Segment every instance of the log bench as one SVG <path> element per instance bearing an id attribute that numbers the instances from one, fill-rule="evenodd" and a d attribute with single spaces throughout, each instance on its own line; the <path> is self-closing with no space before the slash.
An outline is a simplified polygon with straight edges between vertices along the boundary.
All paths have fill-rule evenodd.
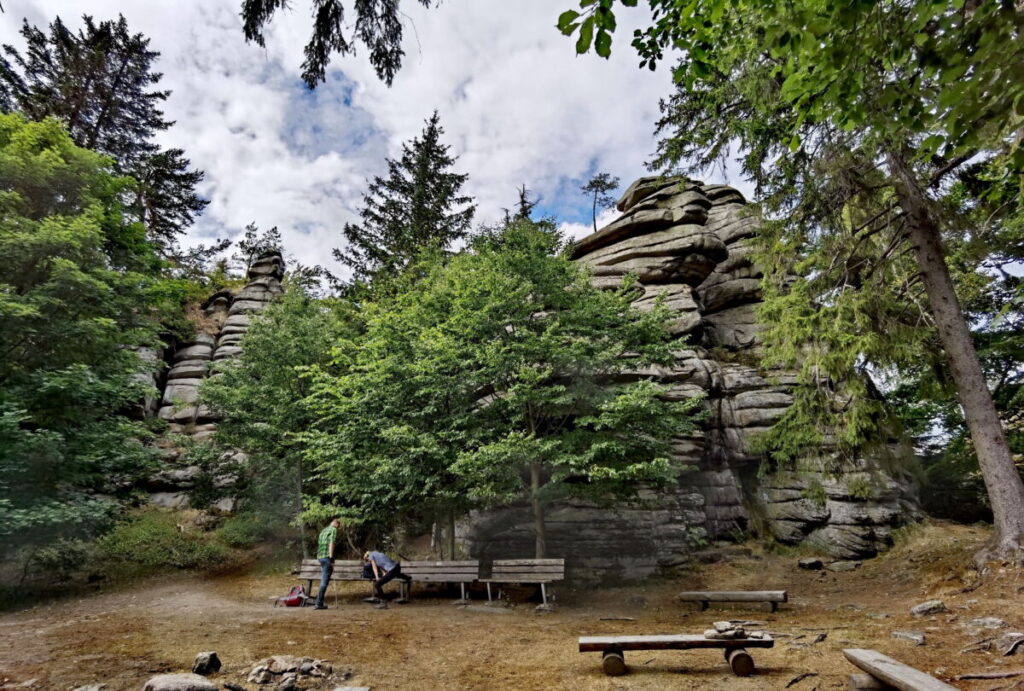
<path id="1" fill-rule="evenodd" d="M 480 564 L 477 560 L 467 560 L 463 561 L 410 561 L 401 563 L 402 573 L 411 576 L 415 581 L 443 583 L 458 583 L 460 587 L 462 600 L 466 600 L 466 584 L 475 582 L 479 578 Z"/>
<path id="2" fill-rule="evenodd" d="M 732 603 L 765 602 L 770 604 L 771 612 L 777 612 L 779 603 L 784 603 L 788 601 L 787 591 L 686 591 L 679 594 L 679 599 L 683 601 L 700 603 L 701 611 L 707 610 L 710 602 L 728 602 Z"/>
<path id="3" fill-rule="evenodd" d="M 843 654 L 853 664 L 868 674 L 870 679 L 882 683 L 871 686 L 871 681 L 863 679 L 864 675 L 850 675 L 850 689 L 898 689 L 902 691 L 956 691 L 956 687 L 947 684 L 929 675 L 874 650 L 862 649 L 844 649 Z"/>
<path id="4" fill-rule="evenodd" d="M 625 651 L 658 650 L 722 649 L 732 672 L 738 676 L 750 676 L 755 670 L 753 659 L 746 648 L 774 648 L 774 640 L 770 638 L 711 639 L 701 635 L 641 635 L 639 636 L 596 636 L 579 638 L 579 652 L 602 652 L 602 669 L 606 675 L 615 676 L 624 674 L 627 670 L 624 657 Z"/>
<path id="5" fill-rule="evenodd" d="M 565 564 L 564 559 L 512 559 L 510 560 L 496 560 L 482 565 L 482 576 L 479 580 L 487 585 L 488 601 L 492 601 L 491 584 L 540 584 L 543 604 L 547 606 L 546 595 L 546 584 L 564 580 L 565 574 Z"/>

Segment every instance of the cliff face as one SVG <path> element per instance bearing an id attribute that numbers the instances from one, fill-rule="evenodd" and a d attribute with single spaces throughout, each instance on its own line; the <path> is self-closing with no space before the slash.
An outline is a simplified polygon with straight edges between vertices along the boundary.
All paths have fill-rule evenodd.
<path id="1" fill-rule="evenodd" d="M 186 464 L 184 456 L 185 447 L 191 442 L 200 442 L 213 436 L 218 418 L 205 406 L 199 403 L 199 387 L 210 374 L 212 363 L 237 356 L 241 352 L 240 343 L 250 324 L 251 317 L 266 307 L 273 298 L 282 292 L 281 282 L 284 272 L 284 263 L 280 253 L 271 253 L 259 257 L 247 270 L 248 283 L 239 291 L 221 291 L 211 296 L 202 306 L 204 320 L 192 342 L 176 344 L 166 355 L 169 367 L 164 378 L 161 397 L 149 404 L 152 411 L 169 423 L 168 436 L 157 443 L 165 463 L 164 468 L 147 483 L 151 503 L 162 508 L 189 508 L 192 502 L 190 494 L 203 474 L 201 467 Z M 225 454 L 212 480 L 217 494 L 224 495 L 212 508 L 228 514 L 235 509 L 235 500 L 228 495 L 247 459 L 242 452 Z"/>
<path id="2" fill-rule="evenodd" d="M 644 491 L 637 502 L 607 508 L 574 501 L 555 504 L 547 512 L 548 548 L 551 556 L 565 556 L 575 579 L 592 580 L 644 577 L 661 567 L 681 565 L 709 541 L 735 537 L 753 531 L 766 532 L 785 543 L 809 542 L 841 558 L 872 556 L 890 545 L 892 529 L 917 513 L 913 487 L 907 481 L 882 471 L 868 458 L 858 459 L 852 472 L 837 480 L 814 471 L 758 475 L 761 459 L 748 450 L 751 437 L 771 426 L 793 402 L 794 373 L 760 367 L 756 309 L 760 299 L 760 273 L 751 260 L 751 243 L 759 224 L 739 192 L 725 185 L 708 185 L 683 178 L 644 178 L 634 183 L 617 204 L 624 216 L 577 243 L 574 258 L 592 269 L 595 286 L 614 288 L 628 272 L 636 275 L 643 291 L 633 303 L 642 310 L 662 295 L 676 314 L 669 327 L 674 334 L 687 338 L 671 367 L 632 372 L 633 377 L 652 377 L 666 385 L 672 399 L 703 395 L 710 414 L 700 434 L 673 442 L 675 459 L 696 469 L 682 474 L 677 489 L 665 492 Z M 524 506 L 477 513 L 462 528 L 463 539 L 471 554 L 483 557 L 532 556 L 531 520 Z"/>

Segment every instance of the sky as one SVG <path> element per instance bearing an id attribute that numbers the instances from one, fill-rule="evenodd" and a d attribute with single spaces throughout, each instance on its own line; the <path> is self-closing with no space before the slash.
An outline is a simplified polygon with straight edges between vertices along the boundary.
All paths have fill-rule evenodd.
<path id="1" fill-rule="evenodd" d="M 477 222 L 493 222 L 517 202 L 517 187 L 524 184 L 540 199 L 536 215 L 553 216 L 567 233 L 578 238 L 592 231 L 590 205 L 578 188 L 597 171 L 620 177 L 622 189 L 642 174 L 657 144 L 653 133 L 659 102 L 671 89 L 669 72 L 641 70 L 629 42 L 633 28 L 648 19 L 643 9 L 621 10 L 611 60 L 574 54 L 574 42 L 554 29 L 558 13 L 575 5 L 574 0 L 444 0 L 432 10 L 405 1 L 405 64 L 389 89 L 378 79 L 363 54 L 332 60 L 326 83 L 310 92 L 299 78 L 302 53 L 310 28 L 311 0 L 296 0 L 267 27 L 265 48 L 244 42 L 237 0 L 11 0 L 0 15 L 0 42 L 23 46 L 18 30 L 23 17 L 42 28 L 57 15 L 76 30 L 83 12 L 103 21 L 123 12 L 131 30 L 151 37 L 151 48 L 160 52 L 161 87 L 173 91 L 163 110 L 176 124 L 158 138 L 161 145 L 181 147 L 206 177 L 199 191 L 211 202 L 186 239 L 186 245 L 239 235 L 248 222 L 281 229 L 286 251 L 304 264 L 322 264 L 344 276 L 329 250 L 342 244 L 341 227 L 356 220 L 367 179 L 384 172 L 385 158 L 397 156 L 402 143 L 421 133 L 424 121 L 437 108 L 459 172 L 469 173 L 466 192 L 477 199 Z M 616 217 L 611 209 L 600 216 L 599 225 Z"/>

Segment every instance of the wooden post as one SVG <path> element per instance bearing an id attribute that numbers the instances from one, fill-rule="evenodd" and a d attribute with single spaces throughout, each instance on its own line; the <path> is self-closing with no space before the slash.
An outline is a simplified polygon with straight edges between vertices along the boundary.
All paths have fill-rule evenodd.
<path id="1" fill-rule="evenodd" d="M 708 610 L 709 606 L 709 601 L 705 600 L 701 600 L 703 601 L 700 601 L 700 607 L 702 612 Z"/>
<path id="2" fill-rule="evenodd" d="M 751 675 L 755 670 L 755 666 L 751 655 L 744 648 L 735 648 L 727 652 L 727 659 L 733 673 L 737 676 L 745 677 Z"/>
<path id="3" fill-rule="evenodd" d="M 542 583 L 540 585 L 542 593 L 542 601 L 545 606 L 546 606 L 546 594 L 545 585 L 546 584 Z"/>
<path id="4" fill-rule="evenodd" d="M 487 588 L 488 602 L 492 602 L 491 585 L 489 582 L 486 584 Z"/>
<path id="5" fill-rule="evenodd" d="M 466 600 L 465 583 L 460 581 L 461 598 L 464 602 Z"/>
<path id="6" fill-rule="evenodd" d="M 627 669 L 624 659 L 624 652 L 614 649 L 608 649 L 603 653 L 602 662 L 602 669 L 605 674 L 609 676 L 620 676 L 626 673 Z"/>

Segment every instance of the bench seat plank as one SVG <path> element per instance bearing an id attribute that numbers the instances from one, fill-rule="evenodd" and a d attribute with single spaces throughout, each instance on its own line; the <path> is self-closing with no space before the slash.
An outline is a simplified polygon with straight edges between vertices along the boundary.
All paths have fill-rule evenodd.
<path id="1" fill-rule="evenodd" d="M 956 691 L 956 687 L 947 684 L 927 674 L 902 663 L 875 650 L 863 649 L 844 649 L 843 653 L 850 662 L 859 668 L 867 672 L 872 676 L 901 691 Z"/>
<path id="2" fill-rule="evenodd" d="M 684 591 L 679 594 L 679 599 L 684 601 L 727 602 L 788 602 L 788 593 L 784 591 Z"/>
<path id="3" fill-rule="evenodd" d="M 579 638 L 579 652 L 603 652 L 610 649 L 622 651 L 653 650 L 718 649 L 747 648 L 774 648 L 774 640 L 770 638 L 764 639 L 743 638 L 739 639 L 709 639 L 701 635 L 641 635 L 639 636 L 595 636 Z"/>

